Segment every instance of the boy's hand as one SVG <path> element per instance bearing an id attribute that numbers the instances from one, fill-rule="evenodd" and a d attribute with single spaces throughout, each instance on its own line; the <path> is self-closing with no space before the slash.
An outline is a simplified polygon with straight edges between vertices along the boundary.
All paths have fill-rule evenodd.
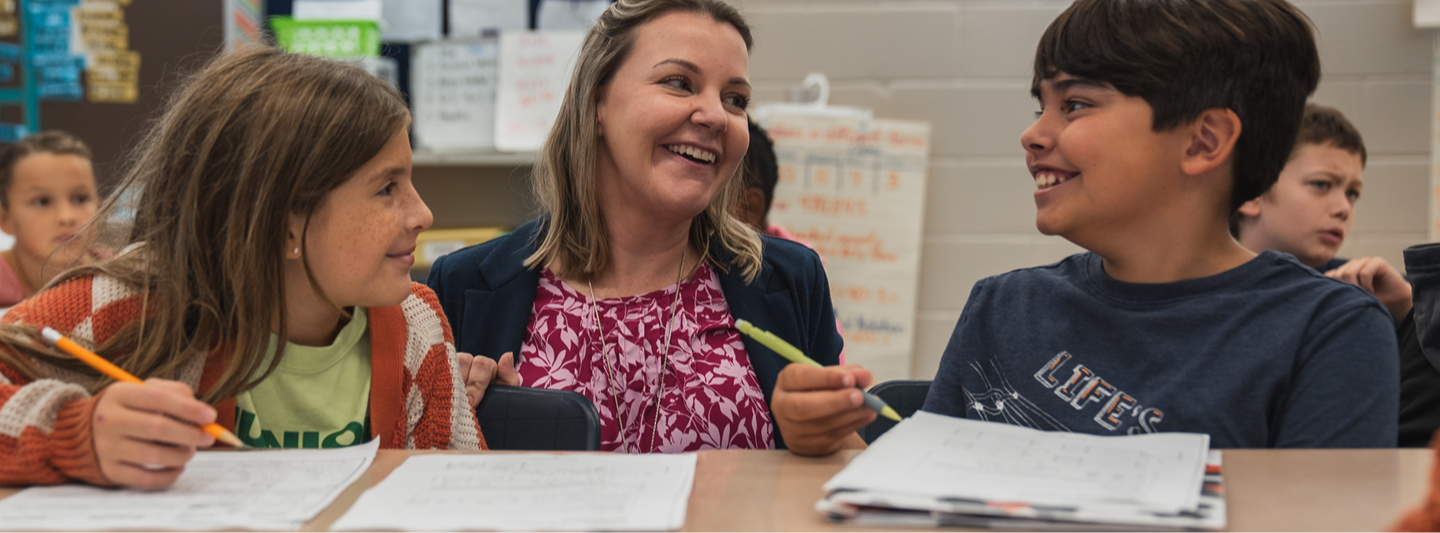
<path id="1" fill-rule="evenodd" d="M 869 371 L 857 365 L 818 368 L 801 364 L 790 364 L 780 372 L 772 398 L 772 410 L 785 442 L 791 451 L 804 455 L 826 455 L 843 448 L 865 448 L 856 431 L 873 421 L 878 414 L 864 406 L 862 394 L 855 386 L 868 387 L 874 379 Z"/>
<path id="2" fill-rule="evenodd" d="M 216 440 L 198 426 L 214 422 L 218 416 L 214 408 L 194 398 L 193 390 L 184 383 L 150 378 L 144 384 L 116 383 L 108 386 L 97 402 L 94 413 L 92 435 L 96 456 L 102 473 L 108 480 L 119 485 L 148 489 L 164 488 L 174 483 L 198 448 L 212 446 Z"/>
<path id="3" fill-rule="evenodd" d="M 1397 322 L 1404 319 L 1413 306 L 1411 285 L 1401 274 L 1381 257 L 1365 257 L 1351 260 L 1342 266 L 1325 273 L 1329 277 L 1341 280 L 1359 286 L 1374 295 L 1391 313 Z"/>
<path id="4" fill-rule="evenodd" d="M 472 410 L 476 408 L 483 397 L 485 391 L 491 383 L 514 386 L 520 386 L 520 381 L 513 362 L 513 352 L 505 352 L 498 362 L 487 357 L 475 357 L 468 353 L 462 352 L 457 352 L 458 365 L 460 369 L 462 380 L 465 384 L 467 400 Z"/>

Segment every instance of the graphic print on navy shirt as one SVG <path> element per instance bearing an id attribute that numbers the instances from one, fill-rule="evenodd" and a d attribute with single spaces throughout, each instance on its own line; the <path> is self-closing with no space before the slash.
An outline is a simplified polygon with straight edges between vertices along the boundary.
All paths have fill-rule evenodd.
<path id="1" fill-rule="evenodd" d="M 964 390 L 968 418 L 995 421 L 1042 430 L 1056 430 L 1103 434 L 1108 433 L 1133 435 L 1157 432 L 1164 415 L 1163 410 L 1143 405 L 1134 397 L 1077 361 L 1069 352 L 1062 351 L 1035 372 L 1032 377 L 1052 393 L 1032 400 L 1022 395 L 991 360 L 970 362 L 971 369 L 987 388 L 983 391 Z M 1050 409 L 1071 409 L 1093 415 L 1092 421 L 1099 427 L 1070 428 L 1046 411 Z"/>
<path id="2" fill-rule="evenodd" d="M 1394 447 L 1398 406 L 1398 357 L 1392 321 L 1384 307 L 1361 288 L 1325 277 L 1285 255 L 1266 251 L 1243 265 L 1209 277 L 1159 284 L 1126 283 L 1107 276 L 1101 257 L 1085 252 L 1051 265 L 1019 270 L 982 280 L 974 286 L 944 352 L 923 409 L 938 414 L 1006 423 L 1038 429 L 1115 436 L 1181 431 L 1209 434 L 1215 448 L 1316 447 Z"/>

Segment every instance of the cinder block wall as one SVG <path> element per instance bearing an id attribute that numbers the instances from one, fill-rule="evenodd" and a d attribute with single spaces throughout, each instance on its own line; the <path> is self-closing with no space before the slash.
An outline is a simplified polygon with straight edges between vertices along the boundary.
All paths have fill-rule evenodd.
<path id="1" fill-rule="evenodd" d="M 757 101 L 782 101 L 808 72 L 824 72 L 832 82 L 832 104 L 871 107 L 878 117 L 931 121 L 933 131 L 913 378 L 927 379 L 934 376 L 941 354 L 975 280 L 1013 269 L 1052 262 L 1080 249 L 1062 239 L 1040 235 L 1033 225 L 1032 181 L 1025 168 L 1019 136 L 1038 108 L 1029 95 L 1030 65 L 1038 38 L 1050 21 L 1071 2 L 1059 0 L 733 0 L 754 26 L 756 44 L 750 62 Z M 1364 133 L 1371 156 L 1353 230 L 1341 254 L 1348 257 L 1381 255 L 1400 267 L 1403 247 L 1426 240 L 1430 194 L 1428 177 L 1431 98 L 1432 34 L 1412 28 L 1410 0 L 1297 0 L 1317 26 L 1325 74 L 1315 100 L 1343 110 Z"/>

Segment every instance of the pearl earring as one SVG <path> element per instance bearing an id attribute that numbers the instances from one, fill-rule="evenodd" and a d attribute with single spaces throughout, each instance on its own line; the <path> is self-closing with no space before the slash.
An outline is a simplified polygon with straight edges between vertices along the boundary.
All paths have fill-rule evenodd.
<path id="1" fill-rule="evenodd" d="M 297 248 L 294 248 L 292 253 L 297 256 L 300 255 L 300 250 L 297 246 Z"/>

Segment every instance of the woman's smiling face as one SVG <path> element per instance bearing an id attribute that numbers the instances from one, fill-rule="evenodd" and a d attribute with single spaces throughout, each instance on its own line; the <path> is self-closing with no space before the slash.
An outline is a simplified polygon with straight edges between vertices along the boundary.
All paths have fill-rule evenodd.
<path id="1" fill-rule="evenodd" d="M 748 80 L 748 51 L 738 30 L 705 14 L 674 12 L 658 17 L 640 26 L 629 54 L 603 90 L 598 109 L 600 140 L 597 180 L 602 209 L 633 210 L 679 224 L 701 213 L 735 174 L 749 143 L 746 109 L 751 89 Z"/>

